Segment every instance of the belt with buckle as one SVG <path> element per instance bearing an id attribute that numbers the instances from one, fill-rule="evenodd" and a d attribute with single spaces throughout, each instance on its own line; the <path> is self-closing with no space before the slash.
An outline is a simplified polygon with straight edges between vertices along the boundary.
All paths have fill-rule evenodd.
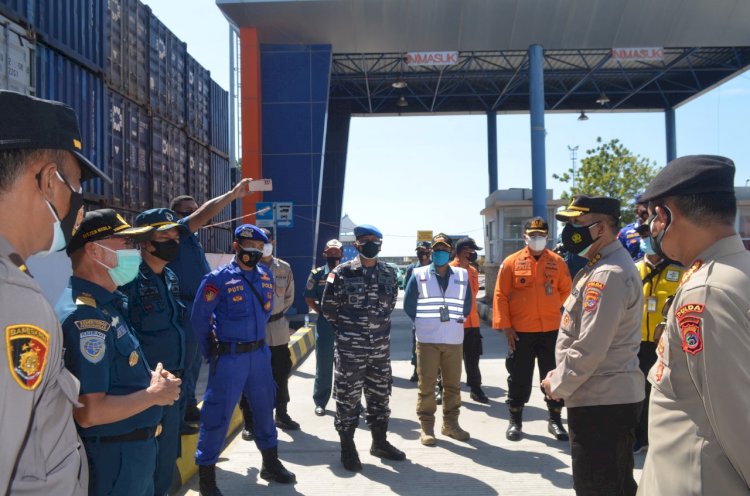
<path id="1" fill-rule="evenodd" d="M 219 355 L 234 353 L 247 353 L 252 352 L 262 347 L 264 340 L 257 340 L 259 341 L 233 343 L 229 342 L 219 342 L 215 345 Z"/>
<path id="2" fill-rule="evenodd" d="M 82 439 L 88 442 L 111 443 L 141 441 L 149 439 L 154 437 L 158 437 L 162 432 L 162 428 L 161 424 L 154 427 L 138 429 L 126 434 L 110 436 L 99 436 L 85 437 Z"/>

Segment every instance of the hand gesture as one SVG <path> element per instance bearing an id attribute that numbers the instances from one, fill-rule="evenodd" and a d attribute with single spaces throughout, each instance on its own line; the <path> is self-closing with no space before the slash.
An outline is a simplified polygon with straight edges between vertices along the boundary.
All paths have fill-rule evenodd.
<path id="1" fill-rule="evenodd" d="M 159 362 L 152 374 L 151 382 L 147 390 L 152 397 L 155 405 L 164 406 L 170 406 L 179 399 L 180 391 L 181 379 L 177 378 L 172 374 L 163 368 L 163 364 Z"/>
<path id="2" fill-rule="evenodd" d="M 249 183 L 254 179 L 250 178 L 244 178 L 236 184 L 232 190 L 232 194 L 234 199 L 238 199 L 243 198 L 250 195 L 251 193 L 249 190 Z"/>

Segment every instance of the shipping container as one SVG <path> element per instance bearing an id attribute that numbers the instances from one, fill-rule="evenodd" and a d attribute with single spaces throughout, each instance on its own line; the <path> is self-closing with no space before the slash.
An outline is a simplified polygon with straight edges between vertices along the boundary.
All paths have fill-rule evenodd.
<path id="1" fill-rule="evenodd" d="M 69 104 L 76 112 L 82 137 L 83 154 L 107 174 L 108 168 L 105 140 L 105 124 L 106 96 L 103 82 L 101 78 L 57 51 L 39 42 L 36 47 L 37 55 L 37 95 L 42 98 L 60 101 Z M 84 191 L 104 197 L 107 193 L 102 181 L 97 179 L 85 182 Z"/>
<path id="2" fill-rule="evenodd" d="M 0 0 L 0 14 L 1 14 L 10 19 L 17 22 L 31 23 L 34 18 L 34 0 Z"/>
<path id="3" fill-rule="evenodd" d="M 143 105 L 149 104 L 149 28 L 150 10 L 138 0 L 109 0 L 107 17 L 109 40 L 106 58 L 106 78 L 109 85 L 118 92 Z"/>
<path id="4" fill-rule="evenodd" d="M 188 139 L 187 158 L 187 188 L 186 193 L 193 197 L 199 205 L 204 203 L 213 197 L 210 196 L 210 159 L 209 150 L 206 146 L 191 139 Z"/>
<path id="5" fill-rule="evenodd" d="M 149 40 L 149 80 L 150 104 L 155 115 L 168 120 L 179 127 L 183 127 L 185 123 L 185 72 L 186 44 L 180 40 L 154 15 L 150 15 Z"/>
<path id="6" fill-rule="evenodd" d="M 103 66 L 105 42 L 108 38 L 105 29 L 107 25 L 105 22 L 106 4 L 104 0 L 35 0 L 36 9 L 34 23 L 35 29 L 44 43 L 53 47 L 90 69 L 99 72 Z"/>
<path id="7" fill-rule="evenodd" d="M 210 144 L 213 151 L 227 157 L 229 153 L 229 101 L 228 92 L 221 88 L 219 84 L 212 80 L 211 85 L 210 97 L 211 101 L 210 116 Z"/>
<path id="8" fill-rule="evenodd" d="M 117 93 L 109 92 L 109 117 L 107 134 L 109 143 L 108 170 L 113 181 L 110 196 L 114 204 L 125 206 L 135 211 L 140 211 L 150 208 L 152 204 L 152 185 L 150 167 L 150 119 L 145 108 Z"/>
<path id="9" fill-rule="evenodd" d="M 0 89 L 5 89 L 29 95 L 35 95 L 35 83 L 34 79 L 35 69 L 35 43 L 26 36 L 26 30 L 19 25 L 0 15 Z"/>
<path id="10" fill-rule="evenodd" d="M 151 126 L 152 135 L 151 146 L 151 165 L 153 208 L 169 207 L 173 198 L 180 195 L 188 194 L 187 181 L 187 139 L 184 132 L 167 121 L 156 117 L 152 117 Z"/>
<path id="11" fill-rule="evenodd" d="M 214 198 L 230 191 L 233 186 L 232 179 L 232 169 L 227 159 L 215 153 L 210 153 L 210 198 Z M 228 205 L 215 217 L 216 221 L 225 221 L 231 219 L 231 205 Z"/>
<path id="12" fill-rule="evenodd" d="M 188 136 L 202 143 L 207 145 L 209 141 L 209 113 L 210 91 L 211 81 L 210 72 L 203 67 L 191 56 L 187 54 L 186 74 L 185 78 L 186 82 L 186 116 L 187 124 L 186 128 Z"/>

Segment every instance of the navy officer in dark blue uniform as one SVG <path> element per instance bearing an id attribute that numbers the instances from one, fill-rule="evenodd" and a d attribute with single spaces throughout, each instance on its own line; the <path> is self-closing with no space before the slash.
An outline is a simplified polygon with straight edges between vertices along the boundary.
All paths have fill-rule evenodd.
<path id="1" fill-rule="evenodd" d="M 127 319 L 127 298 L 115 288 L 130 282 L 137 274 L 141 259 L 136 240 L 152 228 L 132 229 L 120 215 L 109 209 L 88 212 L 66 248 L 74 269 L 70 284 L 76 308 L 63 322 L 66 367 L 80 380 L 79 402 L 83 405 L 73 411 L 86 451 L 90 468 L 89 495 L 150 496 L 154 494 L 154 475 L 158 447 L 156 439 L 161 431 L 162 407 L 171 405 L 179 398 L 181 381 L 158 364 L 153 372 Z"/>
<path id="2" fill-rule="evenodd" d="M 174 259 L 179 249 L 179 238 L 176 214 L 167 208 L 146 210 L 135 218 L 135 226 L 151 228 L 150 238 L 141 244 L 142 261 L 136 278 L 130 283 L 122 287 L 121 291 L 128 297 L 128 317 L 149 363 L 160 363 L 176 377 L 182 378 L 184 374 L 186 342 L 183 321 L 185 317 L 185 307 L 180 301 L 180 291 L 178 277 L 165 265 Z M 180 428 L 185 395 L 183 389 L 180 400 L 173 405 L 164 408 L 161 421 L 162 429 L 161 435 L 157 438 L 158 446 L 157 466 L 154 478 L 154 494 L 160 496 L 167 495 L 172 482 L 176 461 L 180 453 Z"/>
<path id="3" fill-rule="evenodd" d="M 269 239 L 259 228 L 249 223 L 236 228 L 232 247 L 236 255 L 232 262 L 213 271 L 202 280 L 194 302 L 191 320 L 201 353 L 210 363 L 208 383 L 201 412 L 201 422 L 195 462 L 199 467 L 200 491 L 202 495 L 221 495 L 215 480 L 215 466 L 222 448 L 232 414 L 242 392 L 247 397 L 253 412 L 255 441 L 264 459 L 260 474 L 263 479 L 286 483 L 296 482 L 294 474 L 286 470 L 278 459 L 277 446 L 277 432 L 273 417 L 276 387 L 272 374 L 269 349 L 265 342 L 265 326 L 272 310 L 274 286 L 271 271 L 258 264 L 263 254 L 263 246 Z"/>

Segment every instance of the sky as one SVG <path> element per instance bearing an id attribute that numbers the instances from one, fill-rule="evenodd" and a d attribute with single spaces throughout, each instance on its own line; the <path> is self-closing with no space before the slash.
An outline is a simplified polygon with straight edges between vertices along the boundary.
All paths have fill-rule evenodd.
<path id="1" fill-rule="evenodd" d="M 486 116 L 482 115 L 355 117 L 351 122 L 343 210 L 356 223 L 368 223 L 377 226 L 384 234 L 382 255 L 393 256 L 413 254 L 417 230 L 469 234 L 483 245 L 483 223 L 481 214 L 488 191 Z M 744 187 L 750 179 L 750 140 L 747 117 L 750 113 L 750 73 L 744 73 L 676 110 L 677 155 L 718 154 L 732 158 L 737 166 L 735 185 Z M 598 136 L 607 141 L 616 138 L 634 153 L 654 161 L 659 168 L 666 164 L 664 113 L 589 113 L 589 121 L 577 121 L 578 113 L 545 115 L 546 140 L 547 188 L 552 188 L 557 199 L 566 187 L 552 178 L 552 174 L 565 172 L 572 165 L 568 147 L 578 146 L 578 166 L 586 150 L 595 147 Z M 188 50 L 224 88 L 228 88 L 229 76 L 228 23 L 212 0 L 143 0 L 162 21 L 187 44 Z M 531 188 L 531 166 L 530 123 L 528 114 L 498 114 L 498 189 Z"/>

